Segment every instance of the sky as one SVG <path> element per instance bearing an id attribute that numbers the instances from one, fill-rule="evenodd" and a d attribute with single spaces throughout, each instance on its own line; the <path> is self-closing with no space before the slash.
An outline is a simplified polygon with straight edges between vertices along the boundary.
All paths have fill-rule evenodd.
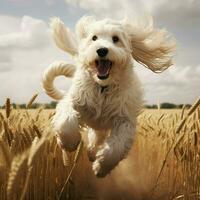
<path id="1" fill-rule="evenodd" d="M 178 0 L 174 1 L 166 0 L 86 0 L 0 0 L 0 106 L 4 103 L 8 96 L 12 102 L 21 103 L 27 102 L 35 93 L 39 93 L 38 102 L 50 102 L 52 99 L 47 96 L 44 92 L 41 85 L 41 78 L 43 71 L 47 68 L 49 64 L 56 60 L 73 61 L 66 53 L 57 48 L 53 41 L 49 27 L 49 22 L 50 18 L 55 16 L 60 17 L 65 24 L 73 31 L 76 23 L 82 15 L 94 15 L 99 19 L 107 17 L 117 19 L 122 19 L 127 13 L 129 17 L 141 17 L 145 15 L 152 15 L 153 17 L 155 26 L 159 28 L 163 28 L 170 32 L 177 41 L 177 49 L 174 61 L 174 65 L 161 74 L 156 74 L 136 63 L 135 69 L 143 85 L 145 95 L 144 97 L 147 104 L 151 104 L 160 102 L 185 103 L 193 103 L 200 95 L 200 0 Z M 71 83 L 69 79 L 60 77 L 56 79 L 55 83 L 57 87 L 67 90 Z"/>

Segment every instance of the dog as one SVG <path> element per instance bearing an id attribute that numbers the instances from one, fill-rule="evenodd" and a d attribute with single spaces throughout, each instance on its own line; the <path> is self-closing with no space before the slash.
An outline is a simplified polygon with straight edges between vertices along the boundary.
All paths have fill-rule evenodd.
<path id="1" fill-rule="evenodd" d="M 83 127 L 87 127 L 88 131 L 88 142 L 87 147 L 89 160 L 92 161 L 92 167 L 94 172 L 97 177 L 105 177 L 120 161 L 126 157 L 129 151 L 132 146 L 137 124 L 137 118 L 143 106 L 143 91 L 139 80 L 134 70 L 134 61 L 136 61 L 154 72 L 160 73 L 172 65 L 172 60 L 175 47 L 175 41 L 165 30 L 155 29 L 151 17 L 146 21 L 149 23 L 133 22 L 126 18 L 120 21 L 109 19 L 104 19 L 98 20 L 91 16 L 83 16 L 78 22 L 75 29 L 76 33 L 72 33 L 59 18 L 54 18 L 51 22 L 51 27 L 54 40 L 58 47 L 71 55 L 74 59 L 76 64 L 70 64 L 63 62 L 55 62 L 46 69 L 43 75 L 42 83 L 47 94 L 56 100 L 60 100 L 56 108 L 56 112 L 52 121 L 57 137 L 58 143 L 62 148 L 70 152 L 75 150 L 79 144 L 81 139 L 80 131 Z M 53 84 L 54 78 L 60 75 L 68 77 L 72 77 L 72 85 L 67 93 L 55 88 Z"/>

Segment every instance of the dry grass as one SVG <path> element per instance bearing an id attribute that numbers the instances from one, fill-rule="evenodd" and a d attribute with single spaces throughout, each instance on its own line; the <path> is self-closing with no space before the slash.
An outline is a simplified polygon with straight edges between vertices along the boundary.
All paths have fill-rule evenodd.
<path id="1" fill-rule="evenodd" d="M 50 122 L 54 111 L 48 111 L 41 108 L 36 110 L 24 110 L 12 109 L 9 100 L 6 101 L 6 110 L 0 110 L 0 199 L 3 200 L 27 199 L 32 200 L 68 199 L 73 200 L 77 199 L 134 200 L 193 200 L 200 199 L 200 105 L 200 100 L 189 110 L 146 110 L 140 115 L 136 139 L 132 150 L 127 158 L 108 176 L 104 179 L 97 179 L 93 174 L 91 168 L 91 164 L 88 160 L 83 142 L 75 153 L 62 152 L 56 143 L 51 127 Z M 28 103 L 27 107 L 29 109 L 36 96 Z M 84 139 L 84 135 L 85 129 L 82 134 Z"/>

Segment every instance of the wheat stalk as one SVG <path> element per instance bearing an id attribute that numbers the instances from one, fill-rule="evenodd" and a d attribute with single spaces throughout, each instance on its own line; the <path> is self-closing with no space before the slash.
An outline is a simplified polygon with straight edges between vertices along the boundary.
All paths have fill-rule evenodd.
<path id="1" fill-rule="evenodd" d="M 11 105 L 10 100 L 11 99 L 7 98 L 5 107 L 6 109 L 6 117 L 9 118 L 11 111 Z"/>
<path id="2" fill-rule="evenodd" d="M 62 150 L 62 153 L 63 163 L 65 167 L 69 167 L 70 165 L 70 163 L 68 155 L 66 151 L 67 150 Z"/>
<path id="3" fill-rule="evenodd" d="M 180 136 L 173 141 L 166 154 L 159 172 L 154 186 L 150 195 L 150 197 L 151 199 L 153 195 L 158 184 L 158 182 L 160 178 L 166 163 L 167 159 L 168 158 L 170 153 L 172 149 L 174 149 L 177 145 L 182 139 L 184 135 L 184 134 Z M 179 133 L 180 132 L 188 117 L 189 116 L 196 110 L 200 103 L 200 99 L 199 98 L 193 106 L 192 106 L 187 115 L 181 122 L 176 130 L 176 133 Z"/>
<path id="4" fill-rule="evenodd" d="M 81 154 L 82 156 L 83 143 L 80 143 L 74 154 L 69 154 L 60 150 L 57 146 L 55 137 L 49 137 L 53 130 L 50 125 L 51 117 L 50 112 L 43 109 L 36 111 L 12 110 L 12 115 L 8 118 L 0 113 L 0 182 L 1 186 L 0 193 L 0 199 L 4 200 L 17 199 L 25 200 L 26 198 L 31 200 L 38 199 L 63 199 L 67 187 L 67 198 L 71 199 L 78 198 L 85 198 L 91 196 L 85 189 L 86 185 L 90 185 L 90 187 L 99 186 L 97 181 L 90 176 L 82 177 L 81 175 L 85 169 L 90 170 L 87 162 L 84 158 L 78 163 Z M 128 162 L 131 156 L 131 162 L 134 161 L 134 166 L 127 172 L 119 165 L 118 169 L 120 176 L 116 172 L 112 172 L 110 183 L 106 183 L 110 178 L 109 176 L 104 180 L 106 184 L 100 187 L 108 187 L 107 190 L 111 192 L 111 197 L 113 190 L 109 189 L 111 183 L 114 184 L 117 178 L 117 184 L 121 187 L 121 181 L 124 185 L 127 183 L 127 195 L 136 186 L 142 197 L 144 193 L 143 188 L 145 187 L 145 195 L 151 196 L 150 200 L 161 199 L 180 199 L 185 200 L 190 198 L 195 199 L 199 198 L 200 185 L 199 182 L 200 171 L 199 162 L 199 155 L 200 143 L 199 139 L 200 131 L 200 116 L 199 99 L 191 108 L 187 113 L 183 107 L 182 111 L 148 110 L 144 111 L 139 117 L 137 139 L 134 145 L 134 150 L 125 162 Z M 129 185 L 129 182 L 126 182 L 126 175 L 130 178 L 134 184 Z M 138 176 L 136 181 L 131 179 L 136 175 Z M 156 197 L 165 193 L 165 197 Z M 1 160 L 5 161 L 6 165 L 2 164 Z M 7 186 L 7 198 L 5 191 Z M 84 128 L 83 132 L 88 131 Z M 84 191 L 84 197 L 81 191 Z M 99 197 L 93 197 L 94 200 Z M 78 174 L 75 173 L 80 169 Z M 124 178 L 123 182 L 120 178 Z M 8 177 L 6 172 L 9 172 Z M 73 196 L 74 192 L 77 195 Z M 30 147 L 30 149 L 23 152 Z M 72 181 L 72 176 L 74 174 Z"/>
<path id="5" fill-rule="evenodd" d="M 0 120 L 3 121 L 4 119 L 4 117 L 2 113 L 0 111 Z"/>
<path id="6" fill-rule="evenodd" d="M 31 108 L 32 105 L 36 98 L 37 98 L 38 94 L 35 94 L 30 100 L 26 106 L 27 109 Z"/>
<path id="7" fill-rule="evenodd" d="M 200 98 L 199 98 L 190 109 L 188 113 L 188 117 L 189 116 L 197 109 L 200 104 Z"/>
<path id="8" fill-rule="evenodd" d="M 12 199 L 12 196 L 16 195 L 14 193 L 13 195 L 14 187 L 16 187 L 18 181 L 18 177 L 16 176 L 20 173 L 19 172 L 27 161 L 27 152 L 24 153 L 19 155 L 18 155 L 15 157 L 14 158 L 11 165 L 11 169 L 9 175 L 7 187 L 7 193 L 8 199 Z"/>
<path id="9" fill-rule="evenodd" d="M 11 156 L 9 151 L 6 145 L 3 141 L 0 140 L 0 148 L 4 157 L 4 159 L 8 168 L 10 168 L 11 162 Z"/>
<path id="10" fill-rule="evenodd" d="M 189 117 L 191 115 L 193 114 L 191 113 L 195 113 L 194 112 L 198 107 L 200 104 L 200 97 L 193 105 L 190 109 L 188 113 L 185 117 L 185 119 L 184 117 L 177 128 L 176 133 L 178 134 L 180 132 L 184 125 L 186 121 Z"/>
<path id="11" fill-rule="evenodd" d="M 28 170 L 26 177 L 25 183 L 20 197 L 20 200 L 24 200 L 28 186 L 31 174 L 32 170 L 32 166 L 30 166 L 29 165 Z"/>
<path id="12" fill-rule="evenodd" d="M 40 138 L 41 138 L 42 135 L 41 134 L 38 128 L 34 123 L 33 125 L 33 129 L 36 133 L 39 139 Z"/>
<path id="13" fill-rule="evenodd" d="M 58 199 L 61 200 L 64 190 L 67 184 L 70 179 L 71 176 L 78 161 L 80 157 L 81 151 L 82 153 L 83 146 L 83 142 L 81 139 L 81 142 L 80 142 L 78 147 L 75 153 L 73 164 L 71 169 L 65 182 L 60 192 L 59 197 Z"/>

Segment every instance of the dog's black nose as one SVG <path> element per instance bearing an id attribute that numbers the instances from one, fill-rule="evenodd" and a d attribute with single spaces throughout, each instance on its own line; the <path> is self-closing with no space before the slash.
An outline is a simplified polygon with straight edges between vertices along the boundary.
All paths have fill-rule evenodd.
<path id="1" fill-rule="evenodd" d="M 103 57 L 107 55 L 108 53 L 108 48 L 100 48 L 96 51 L 99 57 Z"/>

